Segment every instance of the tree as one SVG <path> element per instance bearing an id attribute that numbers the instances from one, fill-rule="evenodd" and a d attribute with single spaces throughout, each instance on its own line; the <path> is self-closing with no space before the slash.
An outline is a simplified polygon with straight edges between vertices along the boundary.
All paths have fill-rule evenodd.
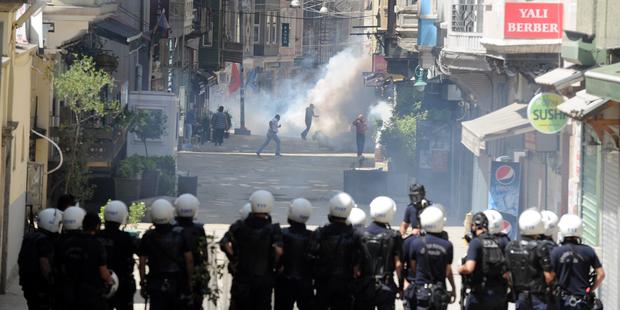
<path id="1" fill-rule="evenodd" d="M 108 73 L 95 67 L 95 63 L 91 57 L 79 55 L 74 55 L 75 59 L 68 70 L 58 75 L 54 81 L 54 85 L 57 99 L 62 100 L 70 110 L 73 118 L 65 123 L 63 128 L 69 132 L 64 142 L 63 148 L 67 150 L 66 159 L 67 166 L 64 177 L 65 192 L 75 194 L 81 200 L 89 199 L 92 194 L 92 188 L 88 188 L 88 172 L 85 167 L 85 155 L 89 144 L 89 137 L 85 137 L 81 131 L 87 122 L 100 121 L 107 116 L 113 116 L 120 111 L 119 102 L 107 100 L 104 90 L 111 90 L 114 85 L 114 80 Z"/>
<path id="2" fill-rule="evenodd" d="M 145 156 L 148 157 L 147 139 L 158 139 L 164 134 L 165 130 L 166 116 L 161 111 L 153 110 L 139 109 L 135 116 L 134 122 L 130 130 L 131 132 L 136 134 L 143 144 L 145 149 Z"/>

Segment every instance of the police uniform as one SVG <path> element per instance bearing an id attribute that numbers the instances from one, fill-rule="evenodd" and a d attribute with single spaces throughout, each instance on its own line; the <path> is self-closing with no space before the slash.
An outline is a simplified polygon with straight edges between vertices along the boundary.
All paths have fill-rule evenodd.
<path id="1" fill-rule="evenodd" d="M 360 255 L 361 261 L 361 276 L 360 278 L 362 291 L 357 294 L 355 301 L 355 310 L 369 309 L 390 310 L 395 308 L 395 301 L 397 290 L 397 286 L 394 281 L 395 263 L 395 259 L 400 259 L 402 247 L 402 239 L 399 233 L 390 229 L 384 224 L 376 222 L 371 222 L 365 230 L 361 231 L 361 235 L 356 238 L 360 242 L 359 247 L 364 255 Z"/>
<path id="2" fill-rule="evenodd" d="M 191 299 L 189 299 L 190 288 L 188 286 L 187 272 L 185 262 L 185 254 L 191 251 L 191 244 L 184 238 L 181 228 L 168 225 L 156 225 L 154 229 L 148 230 L 143 236 L 138 249 L 138 255 L 142 258 L 146 258 L 149 272 L 146 276 L 146 290 L 150 299 L 151 309 L 155 310 L 160 309 L 189 309 L 191 305 Z"/>
<path id="3" fill-rule="evenodd" d="M 127 232 L 119 230 L 118 227 L 107 227 L 111 225 L 114 226 L 115 223 L 106 223 L 106 228 L 99 233 L 99 239 L 106 250 L 107 256 L 107 265 L 109 269 L 115 272 L 119 279 L 119 286 L 117 292 L 108 300 L 110 309 L 125 310 L 129 310 L 133 309 L 133 298 L 136 291 L 136 283 L 133 275 L 134 263 L 134 258 L 133 256 L 136 252 L 136 240 Z"/>
<path id="4" fill-rule="evenodd" d="M 313 267 L 315 273 L 316 303 L 316 309 L 320 310 L 325 309 L 350 309 L 352 306 L 352 292 L 350 285 L 353 280 L 353 269 L 354 265 L 358 260 L 358 255 L 354 233 L 354 229 L 349 225 L 343 222 L 334 222 L 317 229 L 312 236 L 311 243 L 311 253 L 314 258 Z"/>
<path id="5" fill-rule="evenodd" d="M 290 221 L 291 226 L 282 230 L 283 240 L 282 272 L 277 278 L 275 290 L 275 310 L 292 310 L 295 303 L 297 303 L 297 308 L 301 310 L 309 310 L 314 309 L 314 294 L 311 271 L 308 267 L 309 261 L 308 250 L 309 252 L 311 231 L 307 229 L 305 224 L 298 223 Z"/>
<path id="6" fill-rule="evenodd" d="M 229 229 L 229 237 L 237 260 L 234 264 L 233 275 L 233 282 L 231 288 L 231 304 L 230 309 L 238 309 L 247 310 L 251 309 L 262 310 L 271 309 L 271 299 L 275 278 L 275 263 L 274 246 L 282 247 L 282 233 L 279 224 L 272 224 L 270 218 L 262 218 L 250 215 L 245 221 L 236 221 Z"/>
<path id="7" fill-rule="evenodd" d="M 53 293 L 52 288 L 53 284 L 53 278 L 52 269 L 54 258 L 54 246 L 53 242 L 57 234 L 51 233 L 40 228 L 39 230 L 29 233 L 24 236 L 18 259 L 20 283 L 29 309 L 50 309 L 52 306 L 52 299 Z M 50 268 L 48 277 L 44 276 L 40 267 L 39 260 L 44 258 L 49 261 Z"/>
<path id="8" fill-rule="evenodd" d="M 423 210 L 423 208 L 421 204 L 422 200 L 417 202 L 411 202 L 411 203 L 407 205 L 403 219 L 403 223 L 404 222 L 410 225 L 410 227 L 415 228 L 419 228 L 420 224 L 420 214 Z M 431 202 L 427 200 L 428 205 L 429 205 L 433 204 Z"/>
<path id="9" fill-rule="evenodd" d="M 586 293 L 590 287 L 589 278 L 591 267 L 595 270 L 603 266 L 593 249 L 586 245 L 577 243 L 573 241 L 566 241 L 560 246 L 555 248 L 551 254 L 551 260 L 553 268 L 556 274 L 557 283 L 561 291 L 560 309 L 590 309 L 586 298 Z"/>
<path id="10" fill-rule="evenodd" d="M 484 274 L 484 253 L 483 249 L 486 242 L 493 246 L 492 241 L 496 244 L 500 252 L 502 252 L 496 239 L 488 233 L 484 233 L 470 241 L 465 261 L 475 261 L 476 265 L 470 281 L 472 285 L 470 294 L 467 296 L 466 305 L 466 310 L 472 310 L 507 309 L 507 285 L 502 276 L 503 271 L 500 269 L 489 270 L 494 274 Z"/>
<path id="11" fill-rule="evenodd" d="M 494 234 L 494 235 L 501 249 L 504 250 L 506 247 L 511 241 L 510 237 L 506 234 L 502 233 Z"/>
<path id="12" fill-rule="evenodd" d="M 56 263 L 57 267 L 60 272 L 60 281 L 59 286 L 61 293 L 62 304 L 58 306 L 61 309 L 71 310 L 76 309 L 102 310 L 107 309 L 107 301 L 101 297 L 104 291 L 104 284 L 100 274 L 100 267 L 107 265 L 107 258 L 105 249 L 96 236 L 84 233 L 80 231 L 70 231 L 61 235 L 56 245 Z"/>
<path id="13" fill-rule="evenodd" d="M 415 273 L 410 267 L 410 250 L 414 241 L 416 240 L 417 236 L 409 235 L 403 240 L 403 244 L 401 254 L 401 260 L 403 267 L 404 265 L 403 271 L 404 279 L 408 284 L 403 293 L 403 306 L 404 310 L 416 310 L 415 287 Z"/>
<path id="14" fill-rule="evenodd" d="M 431 295 L 432 287 L 438 285 L 446 287 L 445 281 L 446 277 L 446 266 L 452 265 L 453 259 L 453 246 L 451 242 L 443 238 L 440 233 L 428 233 L 416 239 L 411 245 L 409 252 L 410 260 L 415 262 L 416 266 L 415 275 L 415 279 L 417 303 L 416 309 L 421 310 L 425 310 L 429 309 L 440 310 L 434 308 L 431 302 Z"/>
<path id="15" fill-rule="evenodd" d="M 548 246 L 542 242 L 527 236 L 523 236 L 521 240 L 511 241 L 506 249 L 506 253 L 507 265 L 511 274 L 513 288 L 517 294 L 516 309 L 548 309 L 549 297 L 549 292 L 548 287 L 545 281 L 544 272 L 551 272 L 551 265 Z"/>
<path id="16" fill-rule="evenodd" d="M 208 261 L 208 253 L 206 247 L 206 234 L 204 230 L 204 226 L 200 223 L 193 222 L 192 218 L 184 218 L 178 217 L 177 219 L 176 225 L 181 228 L 184 238 L 189 245 L 192 253 L 195 271 L 202 266 L 206 265 Z M 202 309 L 203 297 L 208 291 L 208 278 L 204 279 L 200 276 L 201 281 L 193 281 L 193 309 Z M 201 249 L 201 245 L 204 247 Z"/>

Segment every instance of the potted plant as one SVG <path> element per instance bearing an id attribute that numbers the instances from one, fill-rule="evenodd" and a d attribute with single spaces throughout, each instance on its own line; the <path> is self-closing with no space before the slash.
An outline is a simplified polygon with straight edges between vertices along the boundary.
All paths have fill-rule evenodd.
<path id="1" fill-rule="evenodd" d="M 160 176 L 160 172 L 157 168 L 156 162 L 153 158 L 149 157 L 143 157 L 141 156 L 139 157 L 142 161 L 142 168 L 143 166 L 141 185 L 141 192 L 140 194 L 141 198 L 147 198 L 157 196 L 158 192 L 159 182 Z"/>
<path id="2" fill-rule="evenodd" d="M 140 173 L 142 170 L 141 163 L 133 156 L 120 161 L 116 171 L 114 180 L 115 190 L 115 198 L 128 204 L 140 198 L 141 184 Z"/>

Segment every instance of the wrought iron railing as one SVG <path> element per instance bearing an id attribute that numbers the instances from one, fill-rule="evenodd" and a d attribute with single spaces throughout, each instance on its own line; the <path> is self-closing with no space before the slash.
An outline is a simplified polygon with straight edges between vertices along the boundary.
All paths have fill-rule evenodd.
<path id="1" fill-rule="evenodd" d="M 452 4 L 452 32 L 475 33 L 483 33 L 483 28 L 484 4 Z"/>

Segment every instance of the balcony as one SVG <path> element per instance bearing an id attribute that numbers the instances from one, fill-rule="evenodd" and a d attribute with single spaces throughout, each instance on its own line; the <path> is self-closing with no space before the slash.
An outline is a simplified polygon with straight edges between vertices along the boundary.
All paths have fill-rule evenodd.
<path id="1" fill-rule="evenodd" d="M 454 4 L 450 6 L 446 6 L 447 14 L 445 14 L 449 19 L 449 26 L 444 49 L 453 52 L 477 54 L 484 54 L 486 51 L 480 42 L 483 35 L 484 4 Z"/>
<path id="2" fill-rule="evenodd" d="M 116 10 L 118 5 L 116 0 L 49 0 L 43 12 L 44 33 L 44 40 L 45 48 L 50 52 L 55 52 L 65 44 L 77 38 L 85 33 L 89 27 L 89 23 L 107 18 L 113 14 Z"/>
<path id="3" fill-rule="evenodd" d="M 533 2 L 524 0 L 508 1 L 500 0 L 484 5 L 484 13 L 483 36 L 480 42 L 486 49 L 488 54 L 501 55 L 519 54 L 523 55 L 560 53 L 563 32 L 564 4 L 557 0 L 550 0 Z"/>

